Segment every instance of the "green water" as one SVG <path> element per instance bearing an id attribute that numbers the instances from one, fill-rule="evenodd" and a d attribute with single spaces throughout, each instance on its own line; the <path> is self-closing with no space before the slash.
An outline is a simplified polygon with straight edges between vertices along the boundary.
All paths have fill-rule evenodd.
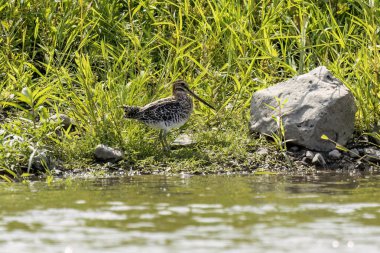
<path id="1" fill-rule="evenodd" d="M 250 176 L 138 176 L 118 178 L 89 180 L 75 180 L 70 184 L 62 183 L 49 186 L 41 182 L 29 184 L 0 185 L 0 253 L 30 252 L 63 253 L 106 252 L 157 252 L 161 253 L 174 252 L 208 253 L 213 252 L 328 252 L 380 252 L 380 176 L 321 173 L 313 175 L 297 176 L 264 175 Z"/>

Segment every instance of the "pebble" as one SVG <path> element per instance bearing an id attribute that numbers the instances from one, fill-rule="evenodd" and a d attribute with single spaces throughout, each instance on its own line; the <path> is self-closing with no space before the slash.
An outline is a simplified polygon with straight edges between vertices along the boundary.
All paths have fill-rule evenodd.
<path id="1" fill-rule="evenodd" d="M 31 167 L 33 170 L 40 171 L 44 171 L 47 169 L 52 169 L 56 167 L 56 161 L 47 153 L 50 153 L 46 150 L 41 150 L 43 151 L 38 151 L 38 154 L 34 156 L 32 160 Z"/>
<path id="2" fill-rule="evenodd" d="M 309 160 L 312 160 L 314 157 L 315 156 L 313 152 L 309 150 L 307 152 L 306 150 L 305 158 Z"/>
<path id="3" fill-rule="evenodd" d="M 323 154 L 317 153 L 316 153 L 312 160 L 313 165 L 314 164 L 318 164 L 324 166 L 326 165 L 326 162 L 322 155 Z"/>
<path id="4" fill-rule="evenodd" d="M 172 145 L 175 146 L 186 146 L 194 144 L 196 142 L 187 134 L 181 134 L 173 141 Z"/>
<path id="5" fill-rule="evenodd" d="M 66 131 L 70 126 L 75 126 L 75 124 L 73 120 L 71 118 L 64 114 L 60 114 L 58 115 L 52 115 L 49 119 L 54 122 L 59 122 Z"/>
<path id="6" fill-rule="evenodd" d="M 123 153 L 120 151 L 107 146 L 102 144 L 99 144 L 95 149 L 94 154 L 96 159 L 105 162 L 116 162 L 122 160 L 123 157 Z"/>
<path id="7" fill-rule="evenodd" d="M 379 150 L 372 148 L 364 148 L 364 151 L 363 149 L 365 156 L 366 154 L 366 159 L 370 161 L 380 161 L 380 150 Z"/>
<path id="8" fill-rule="evenodd" d="M 257 149 L 256 154 L 261 155 L 266 155 L 270 152 L 269 151 L 267 148 L 263 148 L 261 147 Z"/>
<path id="9" fill-rule="evenodd" d="M 351 158 L 359 158 L 360 156 L 359 150 L 355 148 L 354 148 L 350 150 L 349 155 Z"/>
<path id="10" fill-rule="evenodd" d="M 333 150 L 328 153 L 328 157 L 332 159 L 336 159 L 334 160 L 340 159 L 342 155 L 339 150 L 335 149 Z"/>

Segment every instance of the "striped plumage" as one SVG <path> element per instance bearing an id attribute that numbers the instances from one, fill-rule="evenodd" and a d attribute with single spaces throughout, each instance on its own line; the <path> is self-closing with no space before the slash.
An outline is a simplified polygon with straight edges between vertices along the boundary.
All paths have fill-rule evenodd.
<path id="1" fill-rule="evenodd" d="M 171 129 L 180 127 L 187 122 L 193 110 L 193 103 L 192 98 L 187 94 L 189 94 L 213 109 L 213 107 L 193 93 L 189 88 L 187 83 L 181 80 L 179 80 L 173 83 L 173 96 L 157 100 L 142 107 L 134 106 L 124 106 L 125 116 L 127 118 L 135 119 L 153 128 L 160 129 L 160 140 L 165 150 L 170 150 L 166 140 L 166 135 Z"/>

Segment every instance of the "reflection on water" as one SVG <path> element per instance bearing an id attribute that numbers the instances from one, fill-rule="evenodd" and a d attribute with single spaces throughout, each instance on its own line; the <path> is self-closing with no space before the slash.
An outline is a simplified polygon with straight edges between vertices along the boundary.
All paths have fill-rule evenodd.
<path id="1" fill-rule="evenodd" d="M 375 175 L 350 175 L 325 173 L 315 175 L 293 176 L 266 175 L 250 176 L 139 176 L 108 179 L 86 180 L 77 180 L 69 184 L 61 183 L 48 187 L 45 183 L 37 182 L 28 185 L 0 185 L 0 248 L 3 253 L 24 252 L 60 252 L 64 253 L 109 252 L 227 252 L 380 252 L 380 177 Z"/>

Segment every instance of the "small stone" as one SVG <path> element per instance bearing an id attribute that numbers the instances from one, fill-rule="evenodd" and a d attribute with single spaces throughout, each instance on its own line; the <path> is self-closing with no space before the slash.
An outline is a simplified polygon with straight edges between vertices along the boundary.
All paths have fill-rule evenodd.
<path id="1" fill-rule="evenodd" d="M 314 164 L 318 164 L 324 166 L 326 165 L 326 163 L 322 155 L 323 154 L 317 153 L 316 153 L 312 160 L 313 165 Z"/>
<path id="2" fill-rule="evenodd" d="M 51 170 L 52 174 L 53 174 L 58 176 L 63 175 L 63 171 L 59 169 L 53 169 Z"/>
<path id="3" fill-rule="evenodd" d="M 123 153 L 120 151 L 107 146 L 102 144 L 99 144 L 95 149 L 94 154 L 96 159 L 105 162 L 116 162 L 122 160 L 123 157 Z"/>
<path id="4" fill-rule="evenodd" d="M 55 168 L 56 166 L 56 161 L 50 156 L 48 151 L 46 150 L 41 150 L 43 151 L 39 151 L 35 152 L 37 153 L 32 159 L 31 168 L 36 171 L 44 171 L 47 169 L 51 170 Z"/>
<path id="5" fill-rule="evenodd" d="M 261 147 L 257 149 L 256 154 L 261 155 L 261 156 L 268 155 L 269 152 L 270 151 L 266 148 Z"/>
<path id="6" fill-rule="evenodd" d="M 194 144 L 196 142 L 187 134 L 181 134 L 173 141 L 172 145 L 175 146 L 186 146 Z"/>
<path id="7" fill-rule="evenodd" d="M 358 158 L 360 157 L 359 150 L 355 148 L 354 148 L 350 150 L 349 155 L 351 158 Z"/>
<path id="8" fill-rule="evenodd" d="M 333 150 L 328 153 L 328 157 L 332 159 L 336 159 L 334 160 L 340 159 L 342 155 L 339 151 L 340 150 L 335 149 Z"/>
<path id="9" fill-rule="evenodd" d="M 309 160 L 312 160 L 314 157 L 315 156 L 313 152 L 309 150 L 307 152 L 306 150 L 305 158 Z"/>
<path id="10" fill-rule="evenodd" d="M 380 150 L 378 150 L 374 148 L 364 148 L 364 150 L 363 150 L 367 160 L 372 161 L 380 161 Z"/>
<path id="11" fill-rule="evenodd" d="M 48 119 L 54 122 L 60 123 L 65 130 L 66 130 L 71 126 L 75 126 L 74 120 L 71 119 L 71 118 L 64 114 L 61 114 L 57 115 L 53 115 Z"/>

